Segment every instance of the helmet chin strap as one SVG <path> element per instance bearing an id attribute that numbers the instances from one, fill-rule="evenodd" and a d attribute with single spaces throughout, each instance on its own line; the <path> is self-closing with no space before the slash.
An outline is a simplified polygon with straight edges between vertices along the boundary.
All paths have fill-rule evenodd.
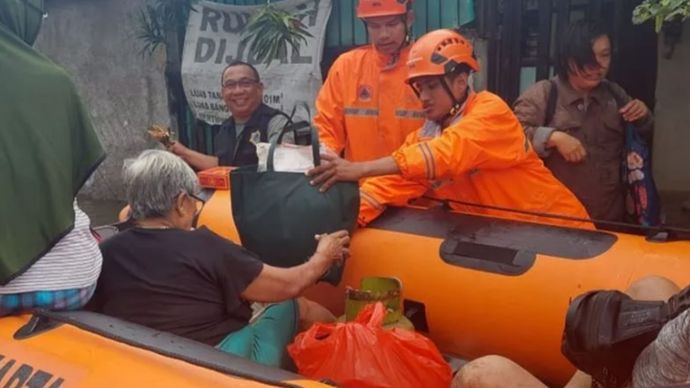
<path id="1" fill-rule="evenodd" d="M 442 85 L 444 89 L 450 97 L 453 104 L 447 113 L 441 118 L 435 121 L 441 125 L 448 119 L 456 116 L 460 111 L 463 105 L 467 99 L 470 91 L 469 84 L 466 88 L 464 95 L 461 99 L 456 98 L 452 92 L 446 80 L 445 76 L 440 76 Z"/>

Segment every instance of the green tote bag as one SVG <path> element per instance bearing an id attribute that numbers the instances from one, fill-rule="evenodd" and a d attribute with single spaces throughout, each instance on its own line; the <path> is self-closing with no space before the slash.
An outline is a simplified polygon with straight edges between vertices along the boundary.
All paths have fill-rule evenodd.
<path id="1" fill-rule="evenodd" d="M 303 173 L 274 171 L 273 161 L 276 148 L 282 140 L 283 134 L 290 129 L 286 127 L 280 135 L 271 142 L 268 155 L 266 172 L 257 172 L 257 166 L 247 166 L 235 170 L 230 174 L 233 217 L 243 246 L 257 254 L 267 264 L 280 267 L 292 267 L 303 263 L 314 254 L 317 244 L 314 234 L 329 233 L 344 229 L 352 232 L 356 226 L 359 207 L 359 189 L 356 182 L 339 182 L 323 193 L 309 183 L 309 178 Z M 311 127 L 311 144 L 315 166 L 320 164 L 318 133 Z M 342 275 L 342 267 L 334 267 L 321 279 L 333 284 L 338 284 Z"/>

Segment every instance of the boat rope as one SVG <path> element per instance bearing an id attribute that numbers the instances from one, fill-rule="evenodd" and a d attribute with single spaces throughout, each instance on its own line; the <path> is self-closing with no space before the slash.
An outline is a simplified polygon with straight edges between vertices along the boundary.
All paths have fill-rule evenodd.
<path id="1" fill-rule="evenodd" d="M 611 228 L 614 232 L 619 228 L 641 232 L 646 235 L 649 240 L 657 241 L 686 240 L 690 240 L 690 229 L 675 227 L 664 225 L 651 226 L 641 225 L 624 222 L 577 217 L 534 211 L 517 209 L 469 202 L 450 199 L 445 199 L 426 196 L 422 198 L 444 204 L 445 207 L 449 208 L 449 203 L 453 203 L 465 206 L 502 211 L 519 214 L 535 216 L 545 218 L 588 223 L 594 223 L 599 228 Z"/>

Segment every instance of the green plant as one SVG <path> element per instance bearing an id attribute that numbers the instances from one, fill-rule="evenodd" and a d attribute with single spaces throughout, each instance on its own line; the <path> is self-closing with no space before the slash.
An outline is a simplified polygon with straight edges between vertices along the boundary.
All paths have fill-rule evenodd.
<path id="1" fill-rule="evenodd" d="M 653 18 L 655 22 L 655 29 L 657 33 L 661 31 L 661 27 L 665 21 L 670 21 L 678 18 L 682 21 L 690 16 L 690 0 L 644 0 L 641 4 L 636 7 L 633 12 L 633 23 L 640 24 Z"/>
<path id="2" fill-rule="evenodd" d="M 242 44 L 252 40 L 248 50 L 255 56 L 257 61 L 269 65 L 271 61 L 278 58 L 286 53 L 288 45 L 297 52 L 301 45 L 307 42 L 306 38 L 313 35 L 307 31 L 305 24 L 301 20 L 308 15 L 309 11 L 293 14 L 277 8 L 269 2 L 262 7 L 252 16 L 243 32 Z"/>
<path id="3" fill-rule="evenodd" d="M 166 31 L 173 30 L 184 31 L 190 13 L 194 10 L 193 5 L 199 0 L 148 0 L 142 7 L 136 15 L 136 38 L 143 42 L 142 53 L 153 54 L 160 45 L 167 45 L 166 35 Z"/>

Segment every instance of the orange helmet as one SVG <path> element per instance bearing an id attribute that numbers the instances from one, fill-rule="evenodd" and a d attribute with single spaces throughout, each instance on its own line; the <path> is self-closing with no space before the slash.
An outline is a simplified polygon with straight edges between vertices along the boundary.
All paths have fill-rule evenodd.
<path id="1" fill-rule="evenodd" d="M 470 42 L 457 32 L 449 29 L 440 29 L 428 33 L 418 39 L 412 46 L 407 64 L 408 70 L 407 80 L 408 84 L 414 78 L 425 76 L 441 76 L 451 72 L 460 64 L 465 64 L 475 71 L 479 71 L 479 65 L 473 55 L 473 48 Z"/>
<path id="2" fill-rule="evenodd" d="M 385 16 L 401 15 L 407 13 L 412 4 L 413 0 L 359 0 L 355 15 L 359 18 L 365 18 Z"/>

